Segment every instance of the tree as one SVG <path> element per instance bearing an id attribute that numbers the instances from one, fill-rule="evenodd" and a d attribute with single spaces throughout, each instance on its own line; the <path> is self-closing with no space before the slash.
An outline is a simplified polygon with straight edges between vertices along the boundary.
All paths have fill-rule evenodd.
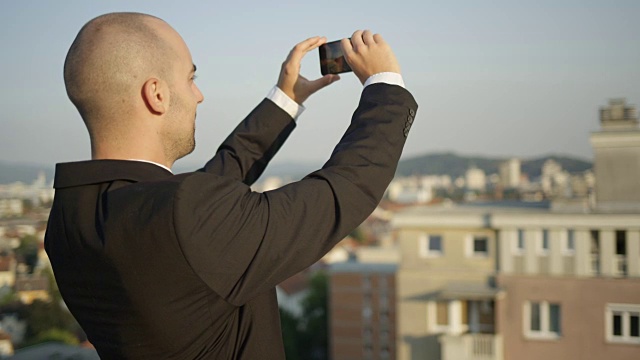
<path id="1" fill-rule="evenodd" d="M 47 278 L 49 285 L 49 295 L 51 299 L 54 303 L 61 303 L 63 300 L 56 282 L 55 277 L 53 273 L 53 270 L 49 267 L 47 267 L 43 272 L 44 274 Z"/>
<path id="2" fill-rule="evenodd" d="M 59 342 L 70 345 L 78 345 L 79 341 L 76 335 L 68 330 L 56 328 L 50 328 L 40 333 L 34 338 L 30 341 L 28 345 L 33 345 L 41 343 L 54 341 Z"/>
<path id="3" fill-rule="evenodd" d="M 39 300 L 35 300 L 34 302 L 26 306 L 22 309 L 23 317 L 28 323 L 25 344 L 31 345 L 49 340 L 53 337 L 58 336 L 63 339 L 67 339 L 69 334 L 77 339 L 76 334 L 81 332 L 80 327 L 73 317 L 67 310 L 62 308 L 58 302 L 48 302 Z M 65 333 L 64 336 L 59 334 Z"/>
<path id="4" fill-rule="evenodd" d="M 12 304 L 16 303 L 20 301 L 18 296 L 17 295 L 14 291 L 11 290 L 7 292 L 0 298 L 0 306 Z"/>
<path id="5" fill-rule="evenodd" d="M 302 301 L 303 313 L 303 330 L 304 337 L 303 341 L 307 354 L 306 359 L 315 359 L 319 360 L 328 358 L 328 275 L 323 271 L 318 271 L 310 278 L 310 291 L 306 298 Z"/>
<path id="6" fill-rule="evenodd" d="M 280 308 L 281 327 L 284 347 L 286 358 L 288 360 L 303 360 L 302 354 L 302 350 L 300 346 L 301 335 L 300 328 L 300 319 L 295 316 L 295 315 L 284 309 Z"/>
<path id="7" fill-rule="evenodd" d="M 15 250 L 16 255 L 24 260 L 29 269 L 29 273 L 32 273 L 34 268 L 36 265 L 38 260 L 39 242 L 38 238 L 33 235 L 24 235 L 20 240 L 20 244 Z"/>
<path id="8" fill-rule="evenodd" d="M 299 359 L 310 360 L 323 360 L 328 358 L 328 275 L 323 271 L 319 271 L 311 276 L 309 286 L 309 293 L 302 301 L 302 315 L 299 319 L 285 310 L 280 309 L 283 338 L 286 356 L 287 360 L 295 360 Z"/>
<path id="9" fill-rule="evenodd" d="M 351 238 L 355 239 L 358 243 L 363 244 L 365 241 L 365 236 L 361 227 L 358 227 L 352 231 L 349 235 Z"/>

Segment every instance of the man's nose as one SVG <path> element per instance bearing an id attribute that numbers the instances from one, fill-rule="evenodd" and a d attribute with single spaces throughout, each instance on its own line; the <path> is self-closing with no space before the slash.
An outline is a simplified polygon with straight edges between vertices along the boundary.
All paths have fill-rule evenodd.
<path id="1" fill-rule="evenodd" d="M 197 100 L 198 104 L 202 103 L 204 99 L 204 97 L 202 93 L 198 87 L 196 85 L 197 95 Z"/>

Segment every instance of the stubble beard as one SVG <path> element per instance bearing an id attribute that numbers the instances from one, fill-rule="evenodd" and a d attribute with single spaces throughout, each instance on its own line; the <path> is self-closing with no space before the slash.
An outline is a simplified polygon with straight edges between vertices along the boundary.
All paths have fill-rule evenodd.
<path id="1" fill-rule="evenodd" d="M 181 126 L 179 123 L 187 117 L 188 107 L 182 99 L 178 99 L 178 95 L 172 92 L 170 103 L 170 108 L 172 113 L 168 120 L 178 124 L 173 124 L 172 129 L 177 129 L 179 130 L 168 134 L 166 134 L 169 141 L 167 141 L 165 152 L 175 161 L 193 152 L 195 148 L 195 121 L 196 115 L 195 110 L 192 117 L 192 126 L 191 131 L 181 131 Z"/>
<path id="2" fill-rule="evenodd" d="M 194 125 L 190 134 L 186 134 L 183 136 L 176 138 L 173 147 L 173 152 L 176 156 L 176 160 L 186 156 L 194 151 L 195 147 L 195 116 L 194 118 Z"/>

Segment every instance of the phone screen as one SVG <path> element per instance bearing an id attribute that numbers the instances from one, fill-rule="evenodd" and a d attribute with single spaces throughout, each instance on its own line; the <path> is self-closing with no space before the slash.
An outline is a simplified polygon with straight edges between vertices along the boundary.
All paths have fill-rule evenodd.
<path id="1" fill-rule="evenodd" d="M 341 47 L 340 40 L 336 40 L 319 46 L 320 66 L 322 75 L 333 74 L 337 74 L 352 71 L 345 58 Z"/>

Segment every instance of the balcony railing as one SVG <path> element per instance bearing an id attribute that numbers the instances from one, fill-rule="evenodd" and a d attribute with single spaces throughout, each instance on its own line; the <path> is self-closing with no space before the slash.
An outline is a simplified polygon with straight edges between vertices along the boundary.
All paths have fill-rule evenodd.
<path id="1" fill-rule="evenodd" d="M 591 256 L 591 269 L 592 275 L 600 275 L 600 265 L 599 254 L 597 253 L 592 253 Z"/>
<path id="2" fill-rule="evenodd" d="M 488 334 L 466 334 L 458 336 L 452 335 L 442 335 L 439 340 L 441 345 L 442 355 L 441 360 L 503 360 L 502 339 L 500 335 Z"/>
<path id="3" fill-rule="evenodd" d="M 627 265 L 626 256 L 624 255 L 616 255 L 614 258 L 614 267 L 615 275 L 618 276 L 626 276 L 627 274 Z"/>

